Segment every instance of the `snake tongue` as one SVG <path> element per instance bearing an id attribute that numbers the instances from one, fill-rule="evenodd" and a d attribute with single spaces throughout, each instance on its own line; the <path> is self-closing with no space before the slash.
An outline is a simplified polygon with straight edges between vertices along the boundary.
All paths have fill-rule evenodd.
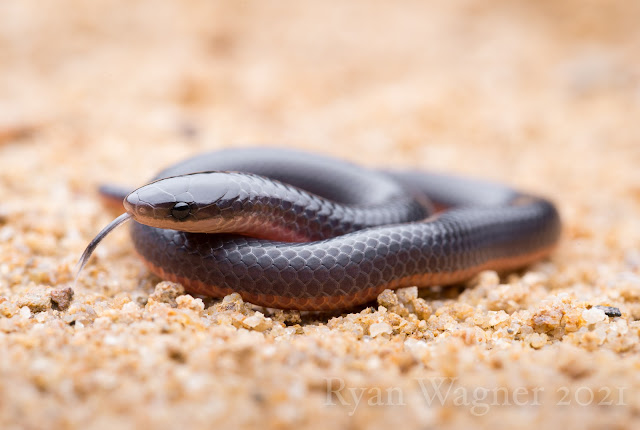
<path id="1" fill-rule="evenodd" d="M 82 270 L 85 266 L 98 245 L 111 231 L 131 218 L 130 213 L 124 213 L 116 218 L 101 230 L 94 238 L 85 249 L 76 266 L 76 274 L 74 280 L 74 284 L 75 284 Z"/>

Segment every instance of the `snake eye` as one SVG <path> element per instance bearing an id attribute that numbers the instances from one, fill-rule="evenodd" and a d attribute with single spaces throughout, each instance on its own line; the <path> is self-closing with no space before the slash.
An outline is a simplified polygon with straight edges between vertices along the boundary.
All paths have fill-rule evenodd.
<path id="1" fill-rule="evenodd" d="M 189 216 L 191 212 L 191 208 L 189 204 L 185 202 L 177 202 L 173 207 L 171 210 L 171 215 L 178 220 L 182 220 Z"/>

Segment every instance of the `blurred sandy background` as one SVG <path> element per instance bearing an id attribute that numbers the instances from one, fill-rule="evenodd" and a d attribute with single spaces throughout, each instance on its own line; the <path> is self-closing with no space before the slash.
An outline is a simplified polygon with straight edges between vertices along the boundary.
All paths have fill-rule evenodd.
<path id="1" fill-rule="evenodd" d="M 318 1 L 24 1 L 0 1 L 0 298 L 0 423 L 3 428 L 132 428 L 137 425 L 213 427 L 224 423 L 281 428 L 365 427 L 454 428 L 475 424 L 494 428 L 627 427 L 639 415 L 640 223 L 640 3 L 631 1 L 452 1 L 448 2 Z M 268 314 L 271 324 L 245 304 L 229 309 L 162 290 L 134 256 L 125 232 L 118 232 L 103 244 L 66 311 L 50 303 L 52 292 L 71 286 L 71 269 L 86 243 L 112 216 L 103 212 L 94 190 L 102 181 L 141 184 L 162 167 L 182 157 L 217 147 L 272 143 L 323 152 L 368 165 L 410 166 L 459 172 L 502 181 L 549 196 L 558 202 L 566 227 L 562 245 L 552 258 L 527 272 L 500 280 L 488 274 L 465 289 L 424 298 L 430 312 L 368 311 L 332 320 L 295 321 L 295 317 Z M 541 406 L 497 407 L 480 417 L 467 406 L 448 404 L 429 408 L 417 400 L 416 378 L 436 376 L 457 377 L 463 386 L 545 387 L 548 395 Z M 342 378 L 355 387 L 401 387 L 411 400 L 404 406 L 359 406 L 350 417 L 350 407 L 326 406 L 322 384 L 326 376 Z M 596 391 L 596 401 L 558 407 L 558 389 Z M 624 403 L 613 408 L 596 404 L 603 386 L 626 387 Z M 621 308 L 622 317 L 596 321 L 588 310 L 597 303 Z M 393 327 L 392 332 L 372 336 L 372 321 Z"/>

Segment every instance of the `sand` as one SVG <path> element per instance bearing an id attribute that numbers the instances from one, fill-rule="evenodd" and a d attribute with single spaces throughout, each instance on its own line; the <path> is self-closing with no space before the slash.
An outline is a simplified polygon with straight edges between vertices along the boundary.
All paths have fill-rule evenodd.
<path id="1" fill-rule="evenodd" d="M 0 2 L 0 401 L 1 429 L 266 428 L 634 428 L 640 415 L 640 64 L 640 4 L 621 0 L 606 2 L 496 1 L 410 2 L 351 1 L 205 2 L 27 0 Z M 134 253 L 125 228 L 115 232 L 100 247 L 75 286 L 72 269 L 86 244 L 115 214 L 104 209 L 95 189 L 101 182 L 141 185 L 162 167 L 207 149 L 276 144 L 323 153 L 371 166 L 403 166 L 460 173 L 503 182 L 553 198 L 562 213 L 564 228 L 561 244 L 549 259 L 504 277 L 488 270 L 460 287 L 384 292 L 373 305 L 348 314 L 312 315 L 257 308 L 234 295 L 218 300 L 192 296 L 150 274 Z"/>

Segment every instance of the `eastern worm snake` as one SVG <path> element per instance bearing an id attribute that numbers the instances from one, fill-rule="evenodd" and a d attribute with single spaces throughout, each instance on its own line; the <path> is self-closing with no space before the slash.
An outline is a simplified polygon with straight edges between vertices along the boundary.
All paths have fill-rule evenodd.
<path id="1" fill-rule="evenodd" d="M 486 269 L 503 271 L 520 268 L 548 255 L 558 242 L 562 226 L 557 210 L 550 201 L 502 185 L 454 176 L 420 172 L 373 170 L 330 158 L 291 150 L 254 148 L 226 150 L 201 155 L 176 164 L 160 172 L 152 182 L 128 194 L 118 188 L 104 187 L 102 193 L 113 198 L 123 199 L 126 212 L 108 225 L 89 245 L 80 262 L 81 269 L 100 240 L 116 226 L 132 217 L 131 236 L 136 250 L 150 270 L 162 278 L 180 283 L 191 293 L 220 297 L 237 291 L 248 302 L 268 307 L 305 310 L 325 310 L 344 309 L 364 304 L 374 299 L 384 290 L 412 286 L 444 285 L 461 282 Z"/>

